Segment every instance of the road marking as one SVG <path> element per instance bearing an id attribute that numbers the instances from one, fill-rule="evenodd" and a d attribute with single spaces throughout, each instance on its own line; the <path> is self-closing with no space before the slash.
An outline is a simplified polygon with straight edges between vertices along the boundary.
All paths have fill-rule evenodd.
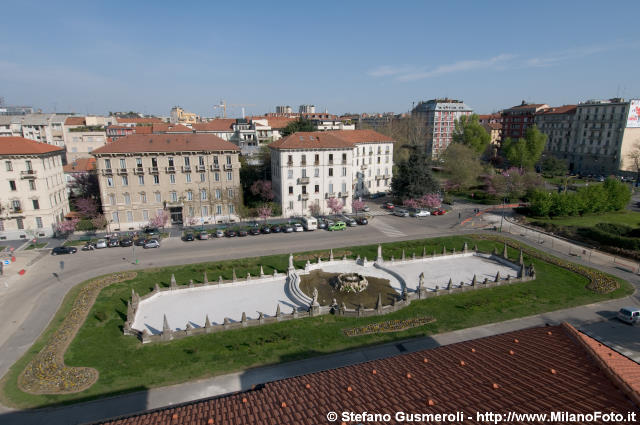
<path id="1" fill-rule="evenodd" d="M 400 237 L 407 236 L 405 233 L 382 221 L 378 219 L 379 220 L 372 220 L 371 223 L 372 226 L 377 228 L 380 231 L 386 236 L 391 237 Z"/>

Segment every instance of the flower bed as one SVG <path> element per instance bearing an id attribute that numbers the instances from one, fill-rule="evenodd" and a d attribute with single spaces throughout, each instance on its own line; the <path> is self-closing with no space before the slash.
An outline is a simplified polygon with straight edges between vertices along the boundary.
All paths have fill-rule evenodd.
<path id="1" fill-rule="evenodd" d="M 137 273 L 133 272 L 125 272 L 114 274 L 93 280 L 83 287 L 76 298 L 70 312 L 42 349 L 25 368 L 18 379 L 18 386 L 22 391 L 34 394 L 62 394 L 82 391 L 92 385 L 98 378 L 98 371 L 92 368 L 84 367 L 69 367 L 64 364 L 64 354 L 67 348 L 84 322 L 100 291 L 105 287 L 115 283 L 130 280 L 136 277 Z"/>
<path id="2" fill-rule="evenodd" d="M 365 326 L 350 328 L 346 328 L 342 330 L 345 336 L 355 336 L 388 332 L 397 332 L 431 323 L 435 321 L 435 319 L 431 317 L 416 317 L 411 319 L 401 320 L 389 320 L 382 322 L 371 323 L 371 324 Z"/>
<path id="3" fill-rule="evenodd" d="M 600 294 L 607 294 L 612 292 L 620 287 L 619 282 L 613 278 L 600 271 L 569 262 L 546 253 L 535 250 L 517 241 L 496 235 L 475 235 L 477 238 L 502 242 L 515 249 L 521 250 L 527 255 L 563 268 L 588 278 L 590 283 L 586 285 L 587 289 Z"/>

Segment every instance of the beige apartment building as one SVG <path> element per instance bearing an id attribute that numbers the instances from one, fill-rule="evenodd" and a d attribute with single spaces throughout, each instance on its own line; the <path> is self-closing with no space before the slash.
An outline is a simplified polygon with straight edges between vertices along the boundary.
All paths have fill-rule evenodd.
<path id="1" fill-rule="evenodd" d="M 116 123 L 116 117 L 87 116 L 85 117 L 69 117 L 65 120 L 64 127 L 64 139 L 66 150 L 66 161 L 70 163 L 80 158 L 90 158 L 93 150 L 105 145 L 107 140 L 106 127 Z"/>
<path id="2" fill-rule="evenodd" d="M 36 237 L 51 237 L 54 233 L 56 224 L 62 220 L 69 209 L 62 163 L 64 152 L 63 148 L 37 142 L 20 137 L 5 137 L 0 144 L 0 183 L 3 187 L 0 191 L 0 240 L 30 239 Z"/>
<path id="3" fill-rule="evenodd" d="M 237 210 L 242 201 L 239 171 L 239 149 L 233 144 L 212 134 L 135 134 L 121 138 L 94 151 L 100 187 L 102 206 L 110 231 L 136 230 L 148 225 L 150 220 L 160 214 L 169 214 L 171 224 L 188 225 L 233 222 L 238 220 Z"/>

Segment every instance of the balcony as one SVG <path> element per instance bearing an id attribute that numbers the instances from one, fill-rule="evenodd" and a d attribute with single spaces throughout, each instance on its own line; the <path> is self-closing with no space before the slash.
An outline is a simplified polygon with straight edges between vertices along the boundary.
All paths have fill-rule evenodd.
<path id="1" fill-rule="evenodd" d="M 103 175 L 111 175 L 113 174 L 113 170 L 111 168 L 101 169 Z"/>
<path id="2" fill-rule="evenodd" d="M 293 165 L 293 163 L 294 162 L 291 161 L 287 162 L 287 166 L 290 167 L 294 166 Z"/>
<path id="3" fill-rule="evenodd" d="M 25 170 L 27 171 L 22 171 L 20 172 L 21 176 L 21 178 L 26 179 L 33 179 L 37 178 L 37 174 L 35 170 Z"/>
<path id="4" fill-rule="evenodd" d="M 384 175 L 381 175 L 379 174 L 375 176 L 375 180 L 380 180 L 384 178 Z"/>
<path id="5" fill-rule="evenodd" d="M 318 161 L 314 161 L 313 165 L 316 166 L 317 166 L 321 163 Z"/>
<path id="6" fill-rule="evenodd" d="M 368 165 L 366 164 L 362 164 L 361 167 L 362 170 L 366 170 L 368 167 Z"/>
<path id="7" fill-rule="evenodd" d="M 334 163 L 334 161 L 332 160 L 328 160 L 328 165 L 333 165 Z"/>
<path id="8" fill-rule="evenodd" d="M 300 200 L 307 200 L 309 199 L 309 195 L 308 193 L 304 193 L 300 195 Z"/>
<path id="9" fill-rule="evenodd" d="M 225 171 L 229 171 L 233 169 L 233 168 L 232 164 L 224 164 L 224 169 Z"/>
<path id="10" fill-rule="evenodd" d="M 326 194 L 326 198 L 334 198 L 336 197 L 336 193 L 334 192 L 330 192 Z"/>
<path id="11" fill-rule="evenodd" d="M 149 167 L 149 173 L 152 174 L 158 174 L 159 172 L 159 168 L 156 166 L 152 167 Z"/>
<path id="12" fill-rule="evenodd" d="M 144 170 L 143 167 L 139 166 L 141 167 L 135 167 L 133 171 L 135 175 L 136 174 L 144 174 Z"/>
<path id="13" fill-rule="evenodd" d="M 339 192 L 338 197 L 343 198 L 347 197 L 349 196 L 349 192 L 348 191 L 346 192 Z"/>
<path id="14" fill-rule="evenodd" d="M 206 170 L 206 166 L 204 165 L 197 165 L 196 167 L 196 171 L 199 172 L 204 172 Z"/>
<path id="15" fill-rule="evenodd" d="M 128 170 L 125 168 L 120 168 L 116 170 L 119 175 L 124 175 L 128 174 Z"/>
<path id="16" fill-rule="evenodd" d="M 310 180 L 310 178 L 308 177 L 301 177 L 299 178 L 298 179 L 298 184 L 309 184 Z"/>
<path id="17" fill-rule="evenodd" d="M 214 171 L 219 171 L 220 169 L 219 163 L 215 163 L 211 165 L 211 170 Z"/>
<path id="18" fill-rule="evenodd" d="M 305 161 L 301 161 L 300 165 L 302 166 L 306 166 L 307 164 L 307 162 Z"/>
<path id="19" fill-rule="evenodd" d="M 182 166 L 182 172 L 189 173 L 192 171 L 191 166 Z"/>
<path id="20" fill-rule="evenodd" d="M 175 173 L 175 166 L 167 166 L 169 167 L 165 167 L 165 171 L 168 173 Z"/>

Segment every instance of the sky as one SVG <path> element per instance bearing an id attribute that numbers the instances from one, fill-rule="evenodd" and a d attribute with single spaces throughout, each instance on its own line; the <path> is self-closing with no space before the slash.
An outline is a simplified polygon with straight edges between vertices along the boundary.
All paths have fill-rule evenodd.
<path id="1" fill-rule="evenodd" d="M 275 105 L 315 104 L 316 110 L 337 113 L 407 112 L 418 101 L 441 97 L 461 99 L 477 113 L 488 113 L 526 101 L 553 105 L 571 104 L 590 99 L 617 97 L 640 98 L 640 1 L 463 1 L 281 1 L 244 2 L 201 1 L 70 1 L 60 2 L 20 0 L 3 4 L 0 31 L 0 94 L 8 105 L 31 105 L 46 111 L 105 114 L 111 111 L 130 111 L 166 116 L 176 104 L 199 115 L 212 116 L 221 113 L 212 107 L 224 99 L 229 104 L 243 104 L 248 115 L 275 111 Z M 229 107 L 229 116 L 240 116 L 241 107 Z"/>

